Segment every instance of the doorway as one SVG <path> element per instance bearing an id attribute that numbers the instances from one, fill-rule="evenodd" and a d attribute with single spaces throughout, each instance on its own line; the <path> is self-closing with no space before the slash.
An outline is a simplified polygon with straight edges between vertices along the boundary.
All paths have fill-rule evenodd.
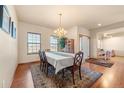
<path id="1" fill-rule="evenodd" d="M 79 36 L 80 42 L 80 51 L 83 51 L 84 53 L 84 59 L 85 59 L 89 58 L 89 54 L 90 44 L 90 38 L 87 36 L 81 35 Z"/>

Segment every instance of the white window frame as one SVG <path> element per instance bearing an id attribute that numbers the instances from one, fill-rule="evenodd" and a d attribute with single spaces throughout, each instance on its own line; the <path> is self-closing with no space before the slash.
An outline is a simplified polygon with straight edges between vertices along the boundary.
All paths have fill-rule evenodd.
<path id="1" fill-rule="evenodd" d="M 28 32 L 27 35 L 27 54 L 29 55 L 34 54 L 38 54 L 38 53 L 41 48 L 41 34 L 40 33 Z M 28 35 L 31 34 L 39 35 L 40 39 L 39 38 L 40 42 L 32 42 L 34 41 L 30 42 L 28 41 L 29 39 Z M 34 52 L 33 51 L 33 45 L 32 48 L 32 52 L 29 52 L 29 44 L 33 44 L 31 45 L 36 44 L 38 45 L 39 43 L 40 48 L 37 50 L 38 47 L 36 47 L 36 50 L 38 51 Z M 32 40 L 33 40 L 33 39 L 32 38 Z"/>

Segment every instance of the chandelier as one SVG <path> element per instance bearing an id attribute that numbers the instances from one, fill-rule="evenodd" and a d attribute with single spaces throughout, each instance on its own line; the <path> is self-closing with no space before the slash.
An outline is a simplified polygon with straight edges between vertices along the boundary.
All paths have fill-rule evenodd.
<path id="1" fill-rule="evenodd" d="M 60 12 L 59 17 L 60 15 L 60 20 L 59 27 L 53 32 L 57 35 L 55 36 L 61 37 L 65 36 L 66 32 L 67 33 L 64 29 L 65 28 L 62 28 L 61 24 L 61 20 L 62 14 Z"/>

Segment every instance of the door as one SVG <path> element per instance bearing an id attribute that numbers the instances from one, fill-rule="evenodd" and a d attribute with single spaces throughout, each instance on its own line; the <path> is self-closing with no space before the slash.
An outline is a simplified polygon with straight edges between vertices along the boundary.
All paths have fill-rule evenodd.
<path id="1" fill-rule="evenodd" d="M 85 36 L 80 36 L 80 51 L 83 51 L 84 53 L 84 59 L 89 58 L 89 44 L 90 40 L 89 42 L 89 37 Z"/>

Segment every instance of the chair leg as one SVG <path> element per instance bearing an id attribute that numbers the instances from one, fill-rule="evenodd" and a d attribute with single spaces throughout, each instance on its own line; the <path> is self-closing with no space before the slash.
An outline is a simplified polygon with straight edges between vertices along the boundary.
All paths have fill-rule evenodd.
<path id="1" fill-rule="evenodd" d="M 46 76 L 48 76 L 48 64 L 46 64 Z"/>
<path id="2" fill-rule="evenodd" d="M 81 68 L 80 66 L 79 71 L 80 80 L 82 80 L 81 73 Z"/>
<path id="3" fill-rule="evenodd" d="M 46 64 L 44 62 L 43 68 L 43 72 L 47 71 L 46 70 Z"/>
<path id="4" fill-rule="evenodd" d="M 62 76 L 64 79 L 64 69 L 62 70 L 63 76 Z"/>
<path id="5" fill-rule="evenodd" d="M 44 62 L 42 65 L 42 72 L 44 72 Z"/>
<path id="6" fill-rule="evenodd" d="M 74 71 L 70 72 L 72 73 L 73 84 L 75 85 L 74 75 Z"/>
<path id="7" fill-rule="evenodd" d="M 42 72 L 41 68 L 42 64 L 40 62 L 40 69 Z"/>

